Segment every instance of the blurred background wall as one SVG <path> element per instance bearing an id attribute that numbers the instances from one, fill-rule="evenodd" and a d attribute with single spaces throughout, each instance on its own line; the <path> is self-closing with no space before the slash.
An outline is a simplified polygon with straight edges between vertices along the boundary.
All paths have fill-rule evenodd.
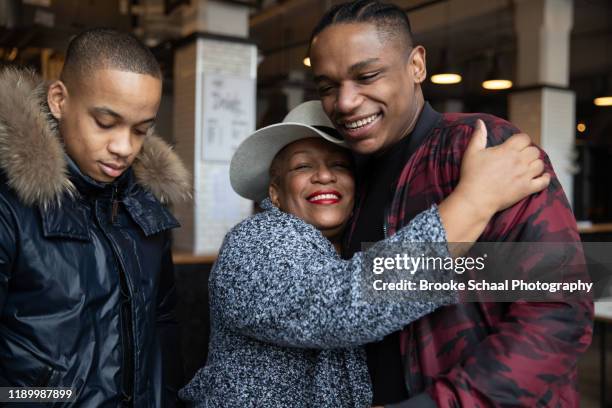
<path id="1" fill-rule="evenodd" d="M 252 212 L 252 204 L 232 193 L 226 171 L 232 151 L 251 130 L 282 120 L 287 111 L 303 101 L 317 98 L 308 62 L 307 47 L 311 30 L 324 11 L 340 1 L 331 0 L 0 0 L 0 65 L 27 65 L 37 70 L 47 80 L 57 79 L 62 68 L 64 51 L 70 38 L 85 28 L 104 26 L 132 32 L 144 41 L 159 61 L 164 75 L 164 91 L 156 131 L 173 144 L 193 174 L 195 196 L 192 203 L 175 209 L 184 227 L 175 235 L 177 278 L 180 295 L 179 312 L 183 334 L 185 367 L 189 376 L 205 361 L 208 338 L 207 276 L 221 240 L 230 227 Z M 394 0 L 409 14 L 416 42 L 426 47 L 429 79 L 424 85 L 425 98 L 439 111 L 487 112 L 513 121 L 547 151 L 572 204 L 584 241 L 612 241 L 612 24 L 612 0 Z M 603 337 L 612 323 L 611 302 L 600 302 L 593 346 L 579 364 L 584 407 L 610 406 L 612 400 L 610 366 L 610 335 Z"/>

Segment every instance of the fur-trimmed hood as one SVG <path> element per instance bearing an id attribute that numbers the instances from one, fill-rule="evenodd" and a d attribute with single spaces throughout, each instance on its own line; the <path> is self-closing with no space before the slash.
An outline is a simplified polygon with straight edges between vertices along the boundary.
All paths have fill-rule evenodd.
<path id="1" fill-rule="evenodd" d="M 49 114 L 46 102 L 47 85 L 33 71 L 11 68 L 0 69 L 0 168 L 7 178 L 9 185 L 25 205 L 37 205 L 44 209 L 51 204 L 59 202 L 65 193 L 74 194 L 75 188 L 68 175 L 67 162 L 63 145 L 55 122 Z M 190 175 L 172 148 L 159 137 L 152 135 L 147 137 L 142 149 L 132 166 L 137 183 L 155 195 L 158 200 L 165 204 L 177 203 L 191 197 Z"/>

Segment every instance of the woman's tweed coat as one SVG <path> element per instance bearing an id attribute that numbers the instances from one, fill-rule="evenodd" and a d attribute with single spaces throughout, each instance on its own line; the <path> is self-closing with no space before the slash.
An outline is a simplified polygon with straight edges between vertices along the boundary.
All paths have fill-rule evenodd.
<path id="1" fill-rule="evenodd" d="M 334 407 L 370 407 L 371 390 L 364 352 L 360 345 L 374 341 L 445 304 L 453 302 L 456 295 L 440 292 L 432 302 L 417 302 L 405 295 L 399 300 L 390 296 L 369 297 L 363 286 L 364 255 L 373 254 L 384 246 L 404 244 L 405 253 L 411 255 L 409 243 L 446 242 L 445 233 L 435 206 L 419 215 L 406 227 L 393 236 L 347 261 L 340 258 L 331 243 L 313 226 L 294 216 L 280 211 L 266 199 L 262 204 L 265 211 L 246 219 L 231 230 L 226 237 L 209 281 L 211 301 L 211 340 L 207 363 L 180 393 L 181 397 L 201 407 L 243 408 L 250 407 Z M 412 275 L 404 273 L 401 278 L 419 281 L 425 271 Z M 448 256 L 447 247 L 443 243 L 434 255 Z M 424 249 L 412 245 L 413 256 L 421 256 Z M 439 272 L 446 281 L 451 275 Z"/>

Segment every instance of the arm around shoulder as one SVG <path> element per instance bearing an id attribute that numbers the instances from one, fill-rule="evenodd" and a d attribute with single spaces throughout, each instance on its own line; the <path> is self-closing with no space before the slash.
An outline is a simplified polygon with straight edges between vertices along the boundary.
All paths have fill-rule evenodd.
<path id="1" fill-rule="evenodd" d="M 397 298 L 373 297 L 369 286 L 373 272 L 364 262 L 365 257 L 371 258 L 381 251 L 399 247 L 417 257 L 423 254 L 423 243 L 435 241 L 444 243 L 438 246 L 444 255 L 448 254 L 444 241 L 445 235 L 437 210 L 434 206 L 419 216 L 408 226 L 389 239 L 376 244 L 366 252 L 358 254 L 348 261 L 339 258 L 330 243 L 313 227 L 288 215 L 266 221 L 266 216 L 256 217 L 243 223 L 228 234 L 211 275 L 210 285 L 212 313 L 233 330 L 260 340 L 286 346 L 314 348 L 332 348 L 356 346 L 379 339 L 440 306 L 455 301 L 450 293 L 436 301 L 418 302 L 408 294 L 398 303 Z M 423 277 L 420 273 L 408 274 L 403 278 L 415 280 Z"/>

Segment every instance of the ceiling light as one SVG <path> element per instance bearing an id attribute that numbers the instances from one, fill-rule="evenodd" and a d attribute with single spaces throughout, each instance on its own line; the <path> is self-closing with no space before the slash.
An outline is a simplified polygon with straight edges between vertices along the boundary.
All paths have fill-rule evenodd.
<path id="1" fill-rule="evenodd" d="M 462 79 L 461 75 L 454 73 L 446 72 L 448 73 L 443 73 L 432 75 L 430 79 L 432 83 L 439 84 L 454 84 L 459 83 L 463 80 Z"/>
<path id="2" fill-rule="evenodd" d="M 462 82 L 462 76 L 458 72 L 458 70 L 454 69 L 450 66 L 449 61 L 447 49 L 443 49 L 441 56 L 441 71 L 433 75 L 432 75 L 430 79 L 432 83 L 445 85 L 450 84 L 456 84 Z"/>
<path id="3" fill-rule="evenodd" d="M 308 67 L 310 67 L 311 66 L 310 59 L 309 57 L 305 57 L 303 60 L 303 64 Z"/>
<path id="4" fill-rule="evenodd" d="M 601 96 L 603 97 L 598 97 L 594 99 L 594 104 L 597 106 L 612 106 L 612 96 Z"/>
<path id="5" fill-rule="evenodd" d="M 482 82 L 482 87 L 489 90 L 499 90 L 508 89 L 512 87 L 513 85 L 512 81 L 504 79 L 489 79 L 491 80 L 486 80 Z"/>
<path id="6" fill-rule="evenodd" d="M 594 104 L 601 107 L 612 106 L 612 85 L 607 74 L 599 78 L 596 86 L 596 96 L 593 101 Z"/>
<path id="7" fill-rule="evenodd" d="M 502 90 L 511 88 L 513 85 L 512 81 L 508 79 L 504 79 L 504 77 L 501 72 L 501 67 L 499 54 L 495 54 L 492 58 L 492 63 L 491 68 L 485 79 L 481 84 L 483 88 L 490 90 Z"/>

